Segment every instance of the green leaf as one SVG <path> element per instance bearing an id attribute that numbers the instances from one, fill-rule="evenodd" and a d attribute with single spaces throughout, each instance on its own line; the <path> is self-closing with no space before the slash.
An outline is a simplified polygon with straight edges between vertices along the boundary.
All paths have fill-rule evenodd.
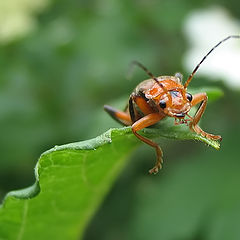
<path id="1" fill-rule="evenodd" d="M 112 129 L 100 136 L 91 140 L 54 147 L 54 148 L 42 154 L 35 169 L 37 182 L 30 188 L 18 191 L 10 192 L 6 197 L 0 211 L 0 239 L 78 239 L 78 235 L 82 235 L 85 226 L 99 204 L 124 165 L 129 154 L 137 143 L 136 139 L 130 133 L 130 129 Z"/>
<path id="2" fill-rule="evenodd" d="M 124 166 L 129 155 L 132 151 L 140 142 L 132 133 L 130 126 L 118 129 L 111 129 L 98 137 L 90 140 L 60 146 L 56 146 L 42 154 L 35 168 L 36 183 L 32 186 L 22 190 L 10 192 L 5 198 L 3 204 L 0 209 L 0 239 L 15 239 L 19 240 L 24 239 L 77 239 L 82 236 L 85 227 Z M 142 134 L 148 137 L 153 138 L 165 137 L 180 140 L 199 140 L 217 149 L 220 147 L 218 142 L 209 140 L 190 131 L 188 127 L 180 125 L 174 126 L 172 119 L 166 119 L 154 127 L 142 130 Z M 208 94 L 211 95 L 210 89 Z M 216 90 L 212 92 L 216 94 Z"/>

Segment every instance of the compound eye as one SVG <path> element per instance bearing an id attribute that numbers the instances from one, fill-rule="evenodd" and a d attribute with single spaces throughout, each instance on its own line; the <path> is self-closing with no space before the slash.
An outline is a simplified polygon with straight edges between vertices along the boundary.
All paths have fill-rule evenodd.
<path id="1" fill-rule="evenodd" d="M 164 109 L 165 107 L 166 109 L 166 102 L 164 100 L 160 100 L 159 105 L 160 107 Z"/>
<path id="2" fill-rule="evenodd" d="M 193 96 L 189 93 L 186 94 L 187 99 L 191 102 L 193 97 L 191 97 Z"/>

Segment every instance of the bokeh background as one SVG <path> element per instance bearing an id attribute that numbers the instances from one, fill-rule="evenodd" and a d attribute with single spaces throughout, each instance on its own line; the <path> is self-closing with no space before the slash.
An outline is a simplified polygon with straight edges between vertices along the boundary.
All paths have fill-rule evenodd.
<path id="1" fill-rule="evenodd" d="M 94 137 L 111 127 L 120 126 L 104 113 L 102 107 L 106 103 L 116 106 L 124 104 L 132 90 L 138 83 L 146 78 L 145 72 L 136 69 L 131 80 L 126 79 L 131 60 L 139 60 L 157 75 L 171 75 L 178 71 L 183 73 L 186 78 L 204 54 L 218 41 L 230 34 L 240 34 L 240 2 L 235 0 L 224 1 L 216 0 L 190 0 L 172 1 L 166 0 L 112 1 L 102 0 L 96 1 L 10 0 L 0 2 L 0 161 L 0 197 L 10 190 L 26 187 L 34 182 L 34 167 L 38 158 L 42 152 L 56 145 L 83 140 Z M 100 239 L 108 240 L 129 239 L 193 240 L 214 239 L 240 239 L 240 161 L 239 157 L 240 121 L 240 70 L 240 40 L 230 40 L 210 57 L 201 68 L 191 84 L 192 87 L 211 86 L 221 87 L 225 94 L 222 99 L 209 105 L 201 123 L 204 129 L 223 136 L 222 147 L 219 152 L 199 143 L 162 140 L 165 161 L 163 170 L 157 176 L 148 176 L 147 171 L 153 164 L 155 157 L 153 149 L 143 145 L 132 155 L 131 159 L 88 227 L 85 236 L 85 240 Z"/>

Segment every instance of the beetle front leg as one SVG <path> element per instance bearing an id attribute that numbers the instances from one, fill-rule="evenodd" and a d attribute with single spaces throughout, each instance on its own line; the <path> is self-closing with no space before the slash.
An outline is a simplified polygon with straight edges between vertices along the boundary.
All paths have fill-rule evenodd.
<path id="1" fill-rule="evenodd" d="M 198 93 L 193 96 L 192 102 L 192 106 L 196 105 L 196 104 L 200 103 L 199 107 L 192 120 L 189 125 L 190 129 L 194 131 L 198 134 L 200 134 L 205 137 L 209 139 L 216 140 L 220 140 L 222 139 L 221 136 L 217 135 L 210 134 L 204 131 L 199 127 L 198 123 L 200 120 L 205 110 L 207 103 L 208 98 L 206 93 Z"/>
<path id="2" fill-rule="evenodd" d="M 163 154 L 161 149 L 158 145 L 158 144 L 149 139 L 144 137 L 137 133 L 137 131 L 152 125 L 156 123 L 161 120 L 164 116 L 159 114 L 160 113 L 152 113 L 148 115 L 147 115 L 140 119 L 135 122 L 132 126 L 132 130 L 135 136 L 145 143 L 155 148 L 156 149 L 157 159 L 155 166 L 151 169 L 149 171 L 150 174 L 154 173 L 155 175 L 158 171 L 158 170 L 162 168 L 162 162 L 163 162 L 162 158 Z"/>

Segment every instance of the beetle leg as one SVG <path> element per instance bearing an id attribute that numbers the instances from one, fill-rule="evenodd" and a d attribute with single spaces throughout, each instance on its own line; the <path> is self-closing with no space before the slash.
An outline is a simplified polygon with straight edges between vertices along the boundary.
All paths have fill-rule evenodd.
<path id="1" fill-rule="evenodd" d="M 108 105 L 104 105 L 104 110 L 109 113 L 109 114 L 113 119 L 117 121 L 121 124 L 125 126 L 128 126 L 132 124 L 130 117 L 130 115 L 126 112 L 120 111 Z"/>
<path id="2" fill-rule="evenodd" d="M 132 95 L 132 97 L 134 101 L 138 106 L 141 111 L 144 115 L 147 115 L 154 112 L 153 108 L 149 105 L 149 99 L 146 98 L 144 93 L 140 91 L 139 90 L 138 94 L 136 94 Z"/>
<path id="3" fill-rule="evenodd" d="M 134 109 L 133 100 L 133 96 L 131 95 L 129 99 L 129 103 L 128 108 L 129 106 L 129 112 L 132 123 L 136 122 L 136 113 Z"/>
<path id="4" fill-rule="evenodd" d="M 201 129 L 198 125 L 198 123 L 200 120 L 205 110 L 207 104 L 207 100 L 208 98 L 206 93 L 199 93 L 194 95 L 191 104 L 192 102 L 192 106 L 196 105 L 196 104 L 200 103 L 199 107 L 192 120 L 189 125 L 190 129 L 194 131 L 198 134 L 200 134 L 205 137 L 209 139 L 216 140 L 220 140 L 222 139 L 221 136 L 207 133 Z"/>
<path id="5" fill-rule="evenodd" d="M 130 97 L 129 102 L 129 112 L 133 123 L 144 116 L 149 114 L 152 113 L 156 112 L 156 110 L 151 107 L 149 103 L 149 99 L 146 98 L 144 94 L 144 93 L 139 91 L 137 94 L 133 93 Z M 136 106 L 137 104 L 138 109 L 137 110 L 133 103 L 134 102 Z M 140 109 L 140 113 L 139 111 Z"/>
<path id="6" fill-rule="evenodd" d="M 163 154 L 161 149 L 156 143 L 149 139 L 144 137 L 136 132 L 151 125 L 152 125 L 156 123 L 161 120 L 164 116 L 159 114 L 160 113 L 152 113 L 148 115 L 147 115 L 140 119 L 135 122 L 132 126 L 132 130 L 135 136 L 145 143 L 155 148 L 156 149 L 157 159 L 155 166 L 151 169 L 150 168 L 149 173 L 154 173 L 155 175 L 158 171 L 158 170 L 162 168 L 162 162 L 163 162 L 162 158 Z"/>

